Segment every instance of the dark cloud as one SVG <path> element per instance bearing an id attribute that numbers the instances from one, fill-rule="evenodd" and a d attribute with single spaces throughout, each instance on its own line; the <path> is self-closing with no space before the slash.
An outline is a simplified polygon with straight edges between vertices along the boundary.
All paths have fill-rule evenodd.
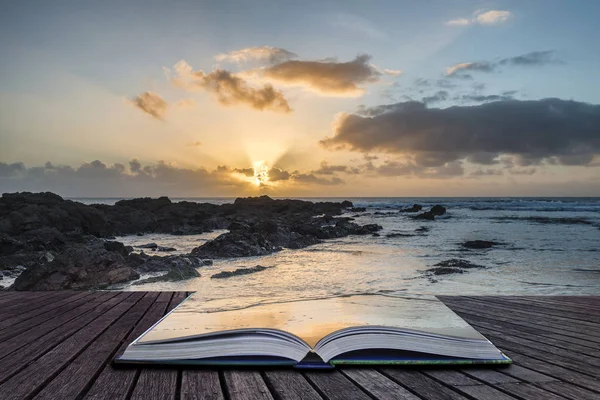
<path id="1" fill-rule="evenodd" d="M 513 57 L 504 58 L 496 61 L 462 62 L 446 68 L 446 75 L 450 77 L 472 79 L 468 72 L 482 72 L 487 73 L 495 71 L 502 66 L 542 66 L 552 64 L 561 64 L 565 62 L 557 57 L 556 51 L 550 50 L 546 51 L 536 51 Z"/>
<path id="2" fill-rule="evenodd" d="M 490 95 L 484 95 L 476 93 L 466 94 L 454 96 L 453 100 L 463 103 L 472 102 L 482 103 L 486 102 L 501 101 L 505 101 L 514 99 L 514 96 L 511 94 L 504 94 L 508 92 L 504 92 L 503 94 L 499 95 L 494 94 Z"/>
<path id="3" fill-rule="evenodd" d="M 364 152 L 382 152 L 415 155 L 415 160 L 421 165 L 436 165 L 470 157 L 477 159 L 481 153 L 514 155 L 520 166 L 535 165 L 551 159 L 556 163 L 566 165 L 587 165 L 594 155 L 600 154 L 600 106 L 573 101 L 551 98 L 532 101 L 509 100 L 493 102 L 475 106 L 456 106 L 443 109 L 426 107 L 423 103 L 415 102 L 400 103 L 377 108 L 381 113 L 368 116 L 353 114 L 343 114 L 335 123 L 333 137 L 324 139 L 321 143 L 331 149 L 347 149 Z"/>
<path id="4" fill-rule="evenodd" d="M 253 61 L 264 62 L 270 64 L 280 63 L 292 59 L 297 58 L 296 54 L 287 50 L 280 48 L 268 46 L 263 46 L 261 47 L 252 47 L 229 52 L 223 54 L 219 54 L 214 58 L 218 61 L 232 62 L 239 63 Z"/>
<path id="5" fill-rule="evenodd" d="M 168 103 L 159 95 L 155 93 L 147 91 L 137 96 L 130 101 L 131 104 L 145 113 L 155 118 L 160 120 L 164 119 L 168 107 Z"/>
<path id="6" fill-rule="evenodd" d="M 269 180 L 270 181 L 274 182 L 281 181 L 285 181 L 290 179 L 291 175 L 289 172 L 279 168 L 275 167 L 274 168 L 270 168 L 268 172 Z"/>
<path id="7" fill-rule="evenodd" d="M 311 171 L 313 174 L 320 175 L 334 175 L 338 173 L 358 174 L 360 171 L 356 168 L 349 167 L 345 165 L 330 165 L 327 161 L 322 161 L 319 169 Z"/>
<path id="8" fill-rule="evenodd" d="M 98 160 L 84 163 L 77 167 L 57 165 L 48 162 L 43 166 L 28 167 L 19 162 L 11 164 L 0 162 L 0 193 L 19 191 L 51 191 L 66 196 L 91 197 L 117 197 L 170 195 L 175 197 L 238 195 L 240 190 L 247 189 L 255 190 L 256 186 L 252 179 L 254 175 L 254 168 L 233 168 L 222 165 L 213 170 L 202 168 L 186 168 L 160 161 L 156 163 L 143 165 L 138 160 L 134 159 L 129 162 L 128 167 L 120 163 L 110 165 Z M 265 186 L 269 186 L 270 182 L 289 182 L 289 185 L 301 184 L 326 185 L 340 185 L 345 182 L 335 176 L 328 179 L 319 178 L 311 173 L 307 174 L 298 171 L 290 172 L 277 168 L 270 168 Z"/>
<path id="9" fill-rule="evenodd" d="M 470 174 L 471 177 L 475 177 L 494 176 L 500 176 L 504 175 L 502 170 L 494 169 L 488 168 L 490 169 L 479 169 L 475 171 Z"/>
<path id="10" fill-rule="evenodd" d="M 391 177 L 398 176 L 415 177 L 422 178 L 441 179 L 462 176 L 464 173 L 463 163 L 459 161 L 448 162 L 434 167 L 421 165 L 413 158 L 408 160 L 387 160 L 382 164 L 378 166 L 371 166 L 368 170 L 372 173 L 381 176 Z"/>
<path id="11" fill-rule="evenodd" d="M 182 60 L 174 67 L 177 73 L 176 77 L 172 78 L 172 82 L 176 85 L 187 90 L 203 90 L 214 93 L 220 104 L 227 106 L 243 104 L 247 105 L 257 110 L 269 110 L 279 112 L 288 113 L 292 111 L 285 97 L 281 91 L 274 89 L 272 85 L 266 84 L 258 88 L 252 87 L 242 78 L 228 71 L 221 69 L 216 69 L 209 73 L 205 73 L 203 70 L 194 71 L 191 66 Z"/>
<path id="12" fill-rule="evenodd" d="M 423 97 L 422 102 L 426 104 L 430 104 L 439 102 L 447 100 L 450 94 L 446 91 L 437 91 L 436 93 L 431 96 L 429 96 Z"/>
<path id="13" fill-rule="evenodd" d="M 9 177 L 14 175 L 17 173 L 22 172 L 26 170 L 24 163 L 20 162 L 9 164 L 2 162 L 0 162 L 0 177 Z"/>
<path id="14" fill-rule="evenodd" d="M 318 177 L 311 173 L 307 174 L 295 172 L 291 177 L 294 181 L 302 183 L 330 186 L 341 185 L 345 183 L 343 180 L 338 177 L 333 177 L 329 179 L 323 178 Z"/>
<path id="15" fill-rule="evenodd" d="M 532 175 L 536 173 L 536 168 L 527 168 L 525 169 L 509 169 L 508 172 L 512 175 Z"/>
<path id="16" fill-rule="evenodd" d="M 378 81 L 381 74 L 370 62 L 371 57 L 367 55 L 359 55 L 353 61 L 345 62 L 304 61 L 294 60 L 281 63 L 260 70 L 265 78 L 292 85 L 302 86 L 325 95 L 348 96 L 361 95 L 364 91 L 359 85 Z"/>
<path id="17" fill-rule="evenodd" d="M 558 58 L 556 52 L 552 50 L 546 51 L 536 51 L 525 54 L 519 56 L 501 59 L 498 63 L 500 65 L 527 66 L 541 66 L 551 64 L 561 64 L 565 62 Z"/>

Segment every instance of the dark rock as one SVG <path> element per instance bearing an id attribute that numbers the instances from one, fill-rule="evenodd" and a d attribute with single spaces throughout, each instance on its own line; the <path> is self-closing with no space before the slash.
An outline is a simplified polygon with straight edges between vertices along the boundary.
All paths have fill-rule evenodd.
<path id="1" fill-rule="evenodd" d="M 415 232 L 422 233 L 428 232 L 430 229 L 431 228 L 424 226 L 422 226 L 420 227 L 416 229 L 415 228 Z"/>
<path id="2" fill-rule="evenodd" d="M 223 234 L 212 240 L 192 250 L 192 255 L 203 258 L 211 259 L 220 258 L 239 257 L 258 256 L 270 254 L 280 249 L 274 245 L 260 233 L 242 232 L 234 231 Z"/>
<path id="3" fill-rule="evenodd" d="M 153 272 L 177 270 L 182 270 L 190 267 L 193 268 L 197 268 L 208 265 L 212 265 L 212 261 L 203 259 L 192 255 L 186 255 L 156 256 L 150 256 L 146 255 L 142 259 L 143 263 L 136 265 L 135 269 L 140 272 Z"/>
<path id="4" fill-rule="evenodd" d="M 139 232 L 135 234 L 137 235 L 136 236 L 140 237 L 144 236 L 144 234 Z"/>
<path id="5" fill-rule="evenodd" d="M 108 241 L 104 243 L 104 247 L 107 251 L 111 251 L 116 252 L 120 254 L 124 257 L 128 256 L 132 249 L 130 246 L 125 246 L 123 243 L 115 241 Z"/>
<path id="6" fill-rule="evenodd" d="M 366 208 L 364 207 L 354 207 L 349 210 L 349 211 L 354 212 L 366 212 Z"/>
<path id="7" fill-rule="evenodd" d="M 427 270 L 425 272 L 428 276 L 435 275 L 433 276 L 452 274 L 458 273 L 463 274 L 465 269 L 480 268 L 486 268 L 480 265 L 474 264 L 466 260 L 458 259 L 451 259 L 440 262 L 434 265 L 434 267 Z"/>
<path id="8" fill-rule="evenodd" d="M 17 252 L 25 247 L 25 244 L 18 240 L 12 238 L 5 234 L 0 233 L 0 256 L 10 255 Z"/>
<path id="9" fill-rule="evenodd" d="M 168 257 L 152 257 L 143 264 L 138 266 L 138 270 L 147 272 L 150 271 L 154 271 L 169 270 L 166 274 L 156 277 L 149 278 L 134 282 L 135 285 L 157 282 L 164 281 L 177 281 L 189 279 L 200 276 L 200 274 L 197 270 L 197 268 L 206 265 L 203 260 L 190 256 L 170 256 Z"/>
<path id="10" fill-rule="evenodd" d="M 424 220 L 434 220 L 435 218 L 434 214 L 433 214 L 429 211 L 422 213 L 414 217 L 415 219 Z"/>
<path id="11" fill-rule="evenodd" d="M 266 267 L 258 265 L 250 268 L 243 267 L 245 268 L 240 268 L 233 271 L 223 271 L 218 273 L 211 276 L 211 279 L 222 279 L 231 277 L 235 276 L 244 275 L 250 274 L 262 271 L 273 267 Z"/>
<path id="12" fill-rule="evenodd" d="M 341 202 L 341 206 L 344 208 L 353 208 L 353 203 L 347 200 L 345 200 Z"/>
<path id="13" fill-rule="evenodd" d="M 462 247 L 468 248 L 471 249 L 487 249 L 499 244 L 498 242 L 489 241 L 481 240 L 475 240 L 471 241 L 467 241 L 463 243 L 462 242 Z"/>
<path id="14" fill-rule="evenodd" d="M 145 249 L 157 249 L 158 247 L 159 246 L 155 243 L 153 241 L 152 243 L 144 244 L 135 246 L 135 247 Z"/>
<path id="15" fill-rule="evenodd" d="M 404 208 L 398 211 L 400 212 L 404 212 L 411 213 L 418 212 L 422 210 L 422 206 L 418 204 L 414 204 L 413 206 Z"/>
<path id="16" fill-rule="evenodd" d="M 446 212 L 446 208 L 440 205 L 435 205 L 430 209 L 430 213 L 434 215 L 435 216 L 440 216 L 445 214 Z"/>
<path id="17" fill-rule="evenodd" d="M 51 290 L 103 288 L 113 284 L 125 282 L 139 278 L 139 274 L 127 264 L 122 255 L 116 252 L 106 250 L 102 245 L 89 246 L 83 245 L 75 245 L 67 248 L 48 263 L 40 263 L 27 268 L 15 281 L 14 286 L 15 290 Z"/>
<path id="18" fill-rule="evenodd" d="M 417 235 L 404 233 L 395 232 L 393 233 L 386 234 L 386 237 L 392 238 L 397 237 L 412 237 Z"/>
<path id="19" fill-rule="evenodd" d="M 375 237 L 380 237 L 380 234 L 378 233 L 373 233 L 372 236 Z"/>
<path id="20" fill-rule="evenodd" d="M 436 264 L 434 266 L 440 267 L 459 268 L 463 269 L 480 268 L 486 268 L 483 266 L 472 263 L 469 261 L 461 259 L 449 259 L 451 260 L 446 260 Z"/>
<path id="21" fill-rule="evenodd" d="M 176 251 L 177 249 L 172 247 L 158 246 L 156 249 L 157 251 L 162 252 L 169 252 Z"/>

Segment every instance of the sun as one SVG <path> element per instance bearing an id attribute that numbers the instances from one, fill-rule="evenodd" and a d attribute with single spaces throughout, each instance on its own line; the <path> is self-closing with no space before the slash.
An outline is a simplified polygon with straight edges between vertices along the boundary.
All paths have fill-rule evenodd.
<path id="1" fill-rule="evenodd" d="M 255 161 L 253 163 L 254 175 L 252 181 L 256 186 L 260 186 L 268 182 L 269 178 L 268 173 L 269 169 L 267 164 L 263 161 Z"/>

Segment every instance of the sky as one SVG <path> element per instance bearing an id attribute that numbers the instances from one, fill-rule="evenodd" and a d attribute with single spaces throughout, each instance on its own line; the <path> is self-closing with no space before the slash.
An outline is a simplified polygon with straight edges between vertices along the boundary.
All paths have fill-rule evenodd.
<path id="1" fill-rule="evenodd" d="M 595 50 L 600 40 L 600 2 L 577 0 L 484 1 L 472 0 L 315 1 L 241 0 L 208 1 L 106 0 L 101 2 L 5 0 L 0 15 L 0 175 L 0 192 L 49 190 L 69 197 L 121 197 L 144 196 L 200 197 L 266 195 L 277 196 L 600 196 L 600 52 Z"/>

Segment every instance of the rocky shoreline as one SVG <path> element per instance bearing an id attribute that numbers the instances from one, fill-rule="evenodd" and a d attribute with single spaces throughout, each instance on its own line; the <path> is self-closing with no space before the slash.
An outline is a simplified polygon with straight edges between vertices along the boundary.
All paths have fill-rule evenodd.
<path id="1" fill-rule="evenodd" d="M 352 202 L 314 202 L 298 200 L 274 200 L 267 196 L 236 199 L 232 204 L 217 205 L 208 203 L 173 202 L 166 197 L 122 200 L 112 205 L 96 204 L 88 205 L 65 199 L 53 193 L 22 193 L 3 194 L 0 200 L 0 276 L 15 279 L 9 290 L 97 289 L 134 281 L 140 278 L 140 273 L 153 272 L 165 272 L 160 276 L 138 282 L 143 283 L 188 279 L 199 275 L 197 269 L 210 264 L 212 259 L 267 255 L 285 248 L 295 249 L 302 248 L 330 239 L 354 235 L 372 235 L 383 228 L 378 224 L 357 225 L 350 217 L 339 217 L 342 213 L 353 210 Z M 160 256 L 134 252 L 132 248 L 114 240 L 115 236 L 154 233 L 184 235 L 210 232 L 215 229 L 228 229 L 229 231 L 192 250 L 189 254 Z M 153 246 L 145 250 L 170 251 Z"/>

